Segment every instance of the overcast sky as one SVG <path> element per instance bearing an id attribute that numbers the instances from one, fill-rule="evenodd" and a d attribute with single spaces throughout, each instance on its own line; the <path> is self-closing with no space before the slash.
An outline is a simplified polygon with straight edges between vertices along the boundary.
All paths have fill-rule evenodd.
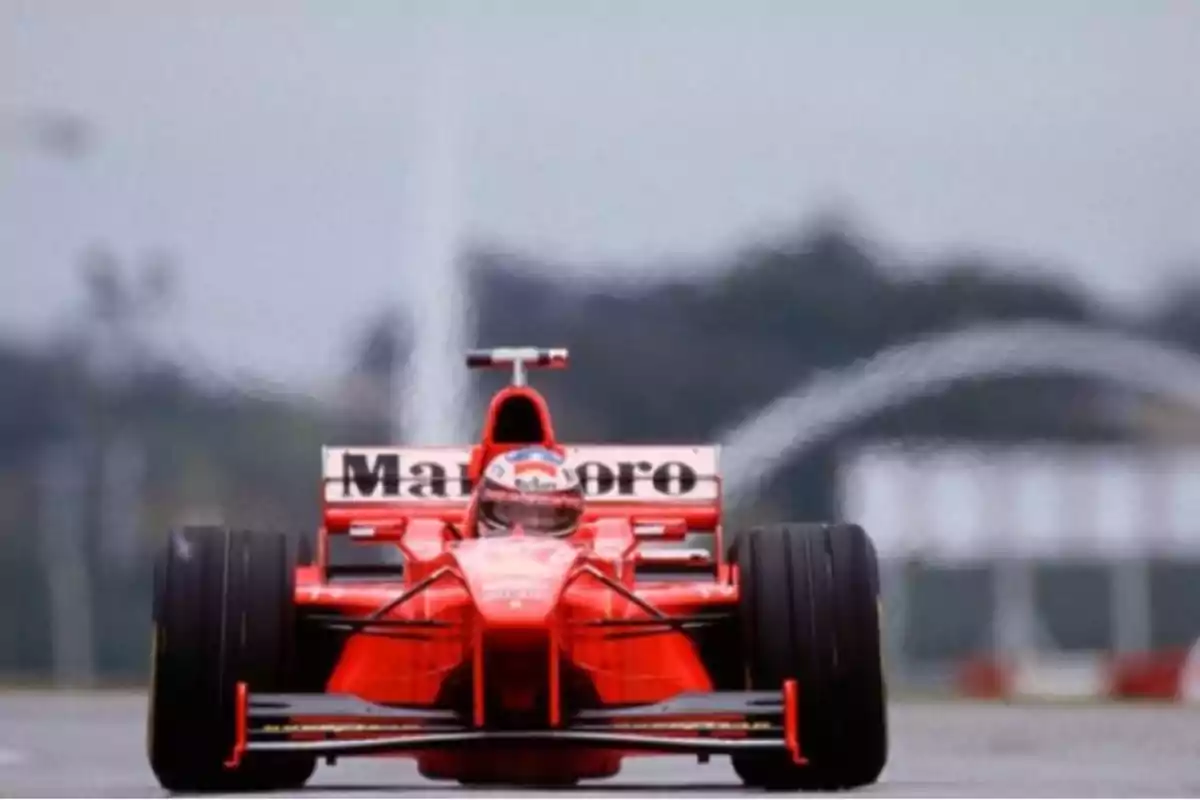
<path id="1" fill-rule="evenodd" d="M 177 253 L 184 274 L 177 328 L 190 347 L 217 368 L 307 382 L 333 373 L 362 314 L 401 290 L 417 256 L 412 232 L 429 222 L 417 210 L 442 209 L 441 238 L 483 238 L 580 264 L 613 263 L 640 270 L 664 256 L 706 264 L 760 234 L 796 224 L 832 201 L 853 210 L 881 244 L 912 255 L 962 246 L 1021 253 L 1071 273 L 1113 302 L 1141 303 L 1200 251 L 1200 2 L 1147 0 L 1054 2 L 681 2 L 631 4 L 523 2 L 455 5 L 454 18 L 435 26 L 416 4 L 396 2 L 223 3 L 3 0 L 0 11 L 0 149 L 0 335 L 41 333 L 62 319 L 80 299 L 74 265 L 89 242 L 106 242 L 131 259 L 159 247 Z M 11 122 L 13 115 L 44 107 L 71 110 L 94 122 L 99 135 L 88 159 L 67 162 L 37 150 Z M 417 91 L 439 63 L 441 92 Z"/>

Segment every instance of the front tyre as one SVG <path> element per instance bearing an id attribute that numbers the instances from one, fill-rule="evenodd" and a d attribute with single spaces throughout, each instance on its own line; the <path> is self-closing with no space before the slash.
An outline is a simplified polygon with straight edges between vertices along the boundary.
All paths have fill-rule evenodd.
<path id="1" fill-rule="evenodd" d="M 737 537 L 734 554 L 740 577 L 740 616 L 749 689 L 779 691 L 785 680 L 795 679 L 799 688 L 799 745 L 810 763 L 798 767 L 785 755 L 742 754 L 733 756 L 734 769 L 747 786 L 788 790 L 840 790 L 875 783 L 887 761 L 888 745 L 885 685 L 881 659 L 878 586 L 879 580 L 875 548 L 864 530 L 856 525 L 783 524 L 753 530 Z"/>
<path id="2" fill-rule="evenodd" d="M 273 533 L 235 532 L 215 527 L 190 527 L 171 533 L 155 565 L 154 634 L 147 734 L 149 763 L 161 786 L 171 792 L 238 791 L 261 789 L 292 790 L 302 787 L 316 767 L 313 757 L 246 758 L 236 771 L 223 766 L 233 747 L 235 684 L 245 680 L 253 691 L 280 692 L 291 689 L 295 643 L 294 573 L 296 558 L 288 537 Z"/>

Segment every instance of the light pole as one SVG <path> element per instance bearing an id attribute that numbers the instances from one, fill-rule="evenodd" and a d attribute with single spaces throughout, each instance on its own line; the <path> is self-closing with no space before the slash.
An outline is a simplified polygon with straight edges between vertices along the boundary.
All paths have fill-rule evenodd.
<path id="1" fill-rule="evenodd" d="M 93 641 L 91 571 L 84 539 L 87 474 L 83 444 L 85 412 L 77 399 L 67 435 L 58 441 L 47 444 L 40 452 L 36 471 L 37 493 L 38 556 L 47 579 L 51 637 L 52 680 L 56 685 L 93 683 L 95 647 Z M 0 110 L 0 137 L 7 149 L 24 150 L 63 161 L 78 161 L 91 153 L 96 139 L 92 123 L 77 114 L 56 109 Z"/>
<path id="2" fill-rule="evenodd" d="M 143 478 L 145 473 L 145 450 L 136 431 L 131 430 L 117 408 L 155 354 L 151 352 L 151 342 L 161 342 L 165 337 L 155 330 L 174 297 L 173 262 L 164 254 L 155 254 L 145 260 L 134 277 L 122 272 L 118 260 L 106 251 L 93 251 L 84 262 L 89 290 L 89 303 L 84 331 L 91 379 L 111 398 L 117 427 L 105 431 L 101 468 L 99 551 L 106 563 L 126 572 L 135 561 Z"/>

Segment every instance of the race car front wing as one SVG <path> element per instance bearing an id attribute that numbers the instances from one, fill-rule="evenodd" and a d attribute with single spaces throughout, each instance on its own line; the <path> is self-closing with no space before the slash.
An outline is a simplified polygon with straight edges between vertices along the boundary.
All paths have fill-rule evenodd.
<path id="1" fill-rule="evenodd" d="M 365 755 L 494 746 L 499 744 L 606 748 L 632 751 L 705 755 L 756 752 L 785 752 L 798 766 L 808 763 L 800 748 L 797 683 L 789 679 L 779 692 L 763 691 L 684 693 L 654 704 L 583 710 L 561 723 L 525 730 L 492 729 L 471 724 L 452 711 L 376 704 L 348 694 L 255 694 L 244 682 L 236 685 L 234 746 L 226 765 L 235 769 L 248 753 L 304 752 L 333 759 L 339 756 Z"/>

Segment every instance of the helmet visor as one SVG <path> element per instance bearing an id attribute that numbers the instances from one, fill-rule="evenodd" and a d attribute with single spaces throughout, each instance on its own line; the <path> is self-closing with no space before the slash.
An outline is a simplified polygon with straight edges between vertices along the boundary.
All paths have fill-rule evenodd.
<path id="1" fill-rule="evenodd" d="M 519 527 L 528 534 L 562 535 L 575 529 L 582 512 L 582 501 L 577 495 L 535 495 L 495 490 L 485 494 L 480 500 L 480 514 L 490 527 L 510 530 Z"/>

